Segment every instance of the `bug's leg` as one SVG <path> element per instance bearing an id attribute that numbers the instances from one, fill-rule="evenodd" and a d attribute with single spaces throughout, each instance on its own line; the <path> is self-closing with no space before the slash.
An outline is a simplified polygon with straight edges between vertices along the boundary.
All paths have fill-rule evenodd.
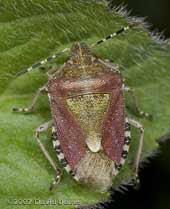
<path id="1" fill-rule="evenodd" d="M 128 118 L 129 124 L 136 128 L 140 131 L 140 136 L 139 143 L 136 155 L 135 160 L 133 164 L 134 173 L 134 177 L 135 183 L 136 185 L 140 183 L 139 181 L 138 174 L 140 159 L 142 151 L 143 146 L 144 134 L 144 129 L 141 123 L 139 123 L 139 122 L 132 119 Z"/>
<path id="2" fill-rule="evenodd" d="M 53 180 L 50 186 L 50 190 L 52 190 L 56 184 L 58 184 L 61 178 L 62 173 L 60 169 L 56 166 L 56 164 L 53 160 L 48 152 L 45 148 L 43 144 L 41 142 L 39 137 L 40 133 L 41 133 L 48 130 L 51 126 L 52 128 L 52 120 L 50 121 L 45 123 L 41 125 L 36 129 L 35 134 L 35 138 L 38 143 L 39 146 L 44 155 L 51 165 L 55 171 L 56 175 L 55 176 L 54 182 Z"/>
<path id="3" fill-rule="evenodd" d="M 36 103 L 38 98 L 42 92 L 47 92 L 47 88 L 46 85 L 42 87 L 38 89 L 38 90 L 33 98 L 32 102 L 29 106 L 24 108 L 20 108 L 14 107 L 12 110 L 15 112 L 32 112 Z"/>
<path id="4" fill-rule="evenodd" d="M 131 94 L 133 101 L 135 110 L 134 108 L 134 110 L 136 114 L 142 117 L 145 117 L 151 120 L 152 120 L 152 115 L 146 112 L 140 110 L 139 107 L 137 99 L 135 95 L 135 93 L 133 89 L 129 87 L 125 86 L 123 88 L 124 91 L 130 93 L 130 96 Z"/>
<path id="5" fill-rule="evenodd" d="M 50 68 L 47 72 L 47 76 L 50 78 L 52 78 L 59 69 L 59 67 L 58 66 L 54 66 Z"/>
<path id="6" fill-rule="evenodd" d="M 116 72 L 120 73 L 119 69 L 120 65 L 114 63 L 107 59 L 103 60 L 102 59 L 98 59 L 98 61 L 105 65 L 107 65 L 105 66 L 111 68 L 111 71 L 112 69 L 115 73 Z"/>

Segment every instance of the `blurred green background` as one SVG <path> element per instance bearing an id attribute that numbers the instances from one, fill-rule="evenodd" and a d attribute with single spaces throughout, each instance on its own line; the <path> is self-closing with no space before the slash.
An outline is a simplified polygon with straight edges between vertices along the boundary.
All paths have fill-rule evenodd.
<path id="1" fill-rule="evenodd" d="M 146 17 L 147 22 L 151 23 L 152 25 L 151 29 L 161 32 L 163 32 L 166 37 L 169 38 L 170 36 L 170 1 L 168 0 L 110 0 L 111 5 L 118 5 L 123 4 L 127 5 L 127 9 L 130 10 L 131 10 L 131 15 L 137 16 L 140 17 Z"/>
<path id="2" fill-rule="evenodd" d="M 7 161 L 12 166 L 8 170 L 8 165 L 0 171 L 4 173 L 1 183 L 2 186 L 1 193 L 4 199 L 7 198 L 7 194 L 12 191 L 13 195 L 17 191 L 20 197 L 26 197 L 26 195 L 30 195 L 39 194 L 39 188 L 43 197 L 44 196 L 49 194 L 44 194 L 46 190 L 48 182 L 47 178 L 52 178 L 53 173 L 47 169 L 43 170 L 45 173 L 42 172 L 42 168 L 48 168 L 48 163 L 44 162 L 44 158 L 36 158 L 38 153 L 32 138 L 32 132 L 33 126 L 37 123 L 42 122 L 41 119 L 45 119 L 49 113 L 45 102 L 44 104 L 42 99 L 41 103 L 43 104 L 40 110 L 40 114 L 35 115 L 31 115 L 25 119 L 30 124 L 27 128 L 27 123 L 23 122 L 23 117 L 25 116 L 20 115 L 20 121 L 19 116 L 15 117 L 14 114 L 11 118 L 11 113 L 3 113 L 5 116 L 5 120 L 0 122 L 6 125 L 3 127 L 3 133 L 5 134 L 9 132 L 5 127 L 13 124 L 12 128 L 7 140 L 0 140 L 7 146 L 3 149 L 5 154 L 1 153 L 1 160 L 6 159 L 12 161 Z M 15 28 L 18 24 L 21 28 L 17 27 L 13 32 L 7 23 L 3 24 L 8 30 L 3 33 L 4 34 L 11 40 L 15 40 L 14 43 L 12 41 L 3 43 L 3 39 L 1 39 L 2 44 L 7 51 L 5 55 L 1 56 L 2 70 L 8 70 L 12 68 L 15 71 L 33 62 L 34 59 L 42 57 L 49 53 L 52 53 L 55 48 L 54 41 L 59 46 L 68 43 L 68 40 L 63 37 L 63 31 L 58 34 L 58 29 L 62 31 L 64 27 L 68 27 L 70 31 L 75 31 L 75 28 L 80 20 L 77 20 L 77 13 L 72 17 L 69 13 L 70 10 L 66 7 L 68 10 L 65 11 L 69 17 L 74 18 L 67 21 L 61 13 L 59 19 L 52 15 L 52 22 L 50 22 L 51 18 L 47 15 L 47 19 L 38 19 L 36 22 L 35 19 L 31 19 L 31 24 L 28 20 L 28 24 L 24 21 L 17 21 L 16 25 L 11 21 L 12 26 Z M 170 173 L 170 164 L 169 160 L 170 154 L 169 149 L 170 151 L 170 137 L 164 137 L 167 138 L 167 142 L 161 143 L 161 151 L 163 152 L 153 159 L 150 159 L 150 163 L 145 166 L 140 172 L 141 188 L 137 191 L 129 187 L 129 192 L 125 192 L 125 195 L 118 193 L 113 194 L 112 197 L 115 201 L 109 204 L 106 208 L 121 209 L 126 209 L 130 208 L 137 209 L 170 209 L 169 199 L 170 197 L 170 183 L 169 179 Z M 170 38 L 169 15 L 168 1 L 135 0 L 137 1 L 124 1 L 128 5 L 127 9 L 132 10 L 131 15 L 142 17 L 147 17 L 147 22 L 152 23 L 153 24 L 152 29 L 158 29 L 158 31 L 164 31 L 165 36 Z M 10 87 L 9 94 L 10 95 L 10 91 L 19 96 L 13 100 L 14 96 L 7 99 L 8 104 L 13 105 L 13 103 L 22 104 L 26 102 L 30 97 L 30 95 L 26 96 L 24 94 L 33 92 L 34 88 L 40 84 L 45 78 L 40 79 L 37 76 L 36 80 L 30 80 L 29 88 L 26 87 L 27 83 L 24 77 L 21 77 L 11 85 L 16 87 L 16 90 Z M 86 40 L 92 34 L 97 33 L 95 29 L 102 31 L 108 27 L 106 23 L 111 22 L 113 20 L 107 16 L 108 20 L 104 18 L 100 24 L 100 18 L 105 17 L 102 10 L 99 16 L 90 23 L 89 26 L 85 24 L 86 22 L 84 16 L 82 16 L 83 20 L 81 26 L 86 26 L 88 32 L 83 36 Z M 10 0 L 5 1 L 1 0 L 5 5 L 12 1 L 15 8 L 6 7 L 8 8 L 7 16 L 13 17 L 13 11 L 18 12 L 16 9 L 16 3 L 19 2 L 23 3 L 23 0 Z M 81 31 L 81 27 L 76 33 L 70 33 L 69 36 L 72 40 L 79 40 L 81 37 L 78 31 Z M 13 184 L 6 184 L 3 182 L 9 182 L 12 176 L 10 172 L 13 167 L 15 168 L 14 172 L 16 172 L 14 178 L 15 180 Z M 83 194 L 77 190 L 75 194 L 69 190 L 66 196 L 70 197 L 73 193 L 74 199 L 78 195 Z M 19 10 L 19 16 L 23 17 L 28 15 L 25 13 L 25 5 L 22 4 L 23 12 Z M 44 7 L 35 6 L 39 9 L 31 11 L 33 15 L 37 11 L 43 11 L 44 16 Z M 10 137 L 14 133 L 17 137 L 9 147 Z M 43 165 L 41 170 L 37 169 L 31 169 L 31 166 L 38 165 L 39 163 Z M 26 159 L 36 159 L 35 164 L 30 163 L 28 167 Z M 48 23 L 44 29 L 39 31 L 44 20 Z M 118 55 L 122 49 L 115 46 L 114 50 Z M 66 4 L 69 0 L 56 0 L 62 4 Z M 163 83 L 161 78 L 162 88 L 167 90 L 165 80 Z M 84 7 L 80 10 L 80 5 L 75 11 L 84 11 L 88 13 Z M 128 56 L 133 58 L 134 50 L 130 50 Z M 112 1 L 112 3 L 119 5 L 124 2 L 122 1 Z M 9 112 L 9 106 L 2 105 L 4 110 Z M 63 189 L 67 192 L 67 179 L 65 184 L 63 184 Z M 26 157 L 19 161 L 15 160 L 21 155 Z M 25 41 L 23 40 L 31 40 L 25 45 L 20 44 Z M 168 71 L 162 71 L 163 73 L 157 75 L 167 75 Z M 52 39 L 47 40 L 48 34 L 52 35 Z M 160 102 L 162 107 L 163 101 L 160 99 L 154 102 Z M 18 169 L 17 164 L 20 168 L 24 168 L 23 173 Z M 29 31 L 30 26 L 32 30 L 32 25 L 33 27 L 34 34 Z M 95 28 L 92 24 L 96 24 L 96 20 L 99 26 Z M 35 0 L 37 1 L 46 3 L 47 0 Z M 7 150 L 11 150 L 10 155 L 6 155 Z M 29 175 L 26 175 L 25 179 L 25 173 L 29 168 Z M 64 18 L 65 26 L 60 19 L 60 18 Z M 89 199 L 94 196 L 89 195 L 89 191 L 87 193 Z M 23 135 L 28 140 L 23 142 Z M 18 186 L 18 178 L 22 183 Z M 138 42 L 131 42 L 135 45 L 138 45 Z M 154 66 L 155 66 L 157 60 L 153 60 Z M 170 124 L 165 124 L 165 126 L 170 128 Z M 15 209 L 10 204 L 9 209 Z M 86 0 L 79 0 L 84 4 Z M 163 53 L 167 56 L 165 60 L 169 57 L 167 53 Z M 61 195 L 65 196 L 65 193 L 60 192 Z M 4 17 L 1 10 L 0 16 Z M 145 71 L 150 73 L 150 68 Z M 5 175 L 7 170 L 10 175 Z M 144 51 L 140 52 L 146 52 L 146 48 L 144 46 Z M 158 92 L 161 97 L 164 93 L 163 91 L 161 96 L 159 91 Z M 24 147 L 26 148 L 24 154 L 23 151 Z M 147 74 L 143 74 L 144 79 Z M 165 118 L 163 122 L 169 120 Z M 20 126 L 20 130 L 15 128 Z M 21 206 L 16 206 L 19 208 L 24 208 Z M 26 0 L 28 3 L 33 1 Z M 126 43 L 125 45 L 125 54 L 126 52 Z M 164 62 L 163 67 L 167 65 Z M 14 124 L 13 120 L 18 122 Z M 19 45 L 19 49 L 15 46 Z M 2 51 L 5 50 L 1 46 Z M 24 52 L 24 56 L 20 55 Z M 162 54 L 160 58 L 164 58 Z M 36 73 L 32 77 L 36 77 Z M 138 80 L 142 82 L 142 78 Z M 35 177 L 39 177 L 40 181 Z M 1 204 L 1 208 L 5 208 Z M 94 10 L 89 10 L 89 13 Z M 58 23 L 63 26 L 58 26 Z M 36 85 L 31 85 L 36 82 Z M 27 60 L 23 58 L 28 57 Z M 72 191 L 74 191 L 74 184 Z M 47 44 L 48 47 L 44 48 Z M 143 86 L 147 89 L 146 85 Z M 53 3 L 53 0 L 49 1 Z M 73 8 L 76 8 L 75 4 Z M 56 27 L 50 27 L 54 25 Z M 40 47 L 32 47 L 34 46 L 38 46 Z M 63 60 L 59 61 L 63 63 Z M 157 71 L 159 70 L 157 65 Z M 45 108 L 46 112 L 43 112 Z M 156 110 L 154 114 L 157 114 Z M 28 31 L 26 30 L 28 26 Z M 40 43 L 45 43 L 40 45 Z M 22 92 L 20 97 L 20 92 Z M 32 176 L 34 177 L 32 181 Z M 76 0 L 73 1 L 76 3 Z M 21 35 L 22 39 L 19 36 Z M 12 52 L 9 50 L 12 49 Z M 23 34 L 23 30 L 25 30 Z M 123 54 L 122 57 L 124 59 Z M 161 112 L 162 116 L 163 112 Z M 149 84 L 149 77 L 148 82 Z M 1 86 L 2 88 L 2 81 Z"/>
<path id="3" fill-rule="evenodd" d="M 160 145 L 160 153 L 153 158 L 149 160 L 150 162 L 144 166 L 140 173 L 141 185 L 140 190 L 136 191 L 130 187 L 128 192 L 125 191 L 125 194 L 117 193 L 113 192 L 112 199 L 115 201 L 108 204 L 106 208 L 119 209 L 170 209 L 170 179 L 170 136 L 163 137 L 163 141 Z M 115 0 L 111 0 L 110 3 L 111 7 L 118 5 L 123 4 L 127 5 L 127 9 L 131 11 L 132 16 L 142 17 L 146 17 L 146 21 L 151 25 L 151 31 L 162 32 L 166 39 L 170 37 L 170 1 L 168 0 Z"/>

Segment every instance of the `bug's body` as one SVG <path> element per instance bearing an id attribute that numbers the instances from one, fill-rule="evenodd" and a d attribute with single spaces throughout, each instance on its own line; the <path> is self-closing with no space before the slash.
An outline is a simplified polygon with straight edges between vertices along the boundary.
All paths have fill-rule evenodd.
<path id="1" fill-rule="evenodd" d="M 48 90 L 51 103 L 51 107 L 55 130 L 56 130 L 58 140 L 58 145 L 54 142 L 55 149 L 58 150 L 59 159 L 64 159 L 66 168 L 70 173 L 70 171 L 74 172 L 75 178 L 81 181 L 91 183 L 94 187 L 98 186 L 98 189 L 105 190 L 112 185 L 112 179 L 117 173 L 117 167 L 121 162 L 123 149 L 125 138 L 125 121 L 124 110 L 123 91 L 122 87 L 123 83 L 121 76 L 116 67 L 113 69 L 99 59 L 93 56 L 87 46 L 84 44 L 76 43 L 72 49 L 72 55 L 71 57 L 48 82 Z"/>
<path id="2" fill-rule="evenodd" d="M 14 108 L 13 111 L 24 112 L 28 112 L 32 110 L 41 92 L 45 90 L 49 96 L 52 116 L 52 120 L 42 125 L 37 128 L 35 137 L 43 153 L 54 169 L 56 173 L 55 179 L 52 183 L 50 188 L 51 190 L 60 180 L 62 173 L 39 139 L 39 134 L 52 126 L 52 134 L 53 144 L 59 159 L 66 171 L 70 174 L 78 181 L 89 184 L 94 188 L 102 192 L 107 191 L 112 185 L 112 181 L 123 165 L 128 154 L 131 139 L 130 124 L 140 130 L 140 137 L 139 144 L 132 167 L 133 175 L 136 181 L 143 143 L 144 130 L 141 124 L 136 121 L 125 116 L 124 91 L 130 92 L 134 99 L 135 110 L 138 115 L 147 117 L 151 116 L 149 114 L 139 110 L 135 96 L 132 89 L 124 86 L 122 77 L 118 69 L 118 66 L 108 61 L 100 59 L 93 55 L 87 45 L 83 43 L 77 43 L 72 46 L 70 59 L 66 62 L 58 69 L 53 69 L 49 76 L 48 84 L 38 90 L 30 106 L 26 108 Z M 56 58 L 70 49 L 68 47 L 60 52 L 49 57 L 48 58 L 33 65 L 27 69 L 20 72 L 16 75 L 21 75 L 31 71 L 49 61 Z M 90 46 L 94 47 L 110 39 L 131 28 L 135 27 L 135 23 L 123 28 Z"/>

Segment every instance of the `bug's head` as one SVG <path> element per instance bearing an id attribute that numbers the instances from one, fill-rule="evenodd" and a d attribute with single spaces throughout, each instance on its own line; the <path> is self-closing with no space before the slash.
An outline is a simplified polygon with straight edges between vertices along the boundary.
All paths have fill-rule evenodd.
<path id="1" fill-rule="evenodd" d="M 92 55 L 91 51 L 89 47 L 86 43 L 82 42 L 78 42 L 74 44 L 71 48 L 71 56 L 74 62 L 75 63 L 80 64 L 78 63 L 83 64 L 87 65 L 90 64 L 91 64 L 92 60 L 91 61 Z"/>

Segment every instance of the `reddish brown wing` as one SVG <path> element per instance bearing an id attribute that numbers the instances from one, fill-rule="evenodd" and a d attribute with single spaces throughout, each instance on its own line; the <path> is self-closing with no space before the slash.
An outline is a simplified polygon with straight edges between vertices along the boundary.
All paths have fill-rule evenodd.
<path id="1" fill-rule="evenodd" d="M 54 79 L 50 80 L 49 85 L 48 87 L 51 99 L 51 108 L 55 127 L 57 131 L 57 135 L 60 141 L 62 151 L 63 151 L 65 158 L 72 169 L 74 170 L 77 164 L 80 160 L 85 154 L 86 150 L 86 146 L 82 130 L 78 122 L 74 119 L 73 115 L 69 112 L 66 103 L 66 99 L 64 96 L 64 92 L 60 92 L 60 80 L 58 79 Z"/>
<path id="2" fill-rule="evenodd" d="M 119 84 L 113 90 L 111 95 L 111 99 L 107 114 L 103 123 L 102 132 L 102 144 L 104 151 L 110 159 L 111 159 L 117 163 L 119 163 L 121 158 L 122 151 L 124 143 L 124 102 L 122 88 L 122 82 L 118 82 Z M 118 80 L 122 79 L 119 77 L 117 77 Z"/>

